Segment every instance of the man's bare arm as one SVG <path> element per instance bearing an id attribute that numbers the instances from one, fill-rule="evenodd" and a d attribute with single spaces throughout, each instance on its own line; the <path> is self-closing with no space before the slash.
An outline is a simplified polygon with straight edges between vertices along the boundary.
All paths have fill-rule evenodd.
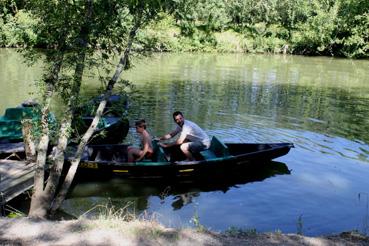
<path id="1" fill-rule="evenodd" d="M 160 141 L 163 140 L 167 140 L 171 138 L 172 138 L 177 135 L 180 131 L 177 127 L 176 129 L 165 135 L 161 137 L 155 138 Z"/>
<path id="2" fill-rule="evenodd" d="M 179 138 L 175 141 L 170 143 L 164 144 L 165 143 L 160 143 L 160 146 L 167 148 L 173 146 L 177 145 L 181 145 L 185 141 L 187 134 L 181 134 Z"/>

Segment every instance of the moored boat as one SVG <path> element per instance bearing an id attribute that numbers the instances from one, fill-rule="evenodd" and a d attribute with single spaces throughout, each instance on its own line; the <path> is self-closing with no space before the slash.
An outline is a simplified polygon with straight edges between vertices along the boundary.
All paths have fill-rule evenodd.
<path id="1" fill-rule="evenodd" d="M 127 118 L 122 117 L 122 112 L 127 109 L 127 100 L 119 95 L 114 94 L 109 97 L 106 108 L 97 128 L 90 142 L 93 144 L 114 144 L 122 142 L 129 130 L 129 122 Z M 41 114 L 40 109 L 37 103 L 32 101 L 26 101 L 19 106 L 12 108 L 7 108 L 4 115 L 0 117 L 0 143 L 17 143 L 23 141 L 22 126 L 22 120 L 27 119 L 31 119 L 35 121 L 39 120 Z M 87 103 L 77 109 L 74 118 L 73 124 L 74 133 L 71 139 L 76 139 L 87 130 L 94 116 L 93 113 L 102 97 L 100 96 L 91 100 Z M 49 121 L 52 125 L 56 125 L 55 115 L 51 113 L 49 115 Z"/>
<path id="2" fill-rule="evenodd" d="M 27 106 L 22 104 L 21 106 L 12 108 L 7 108 L 4 115 L 0 117 L 0 143 L 14 143 L 23 141 L 22 128 L 22 120 L 26 119 L 37 120 L 40 116 L 40 112 L 39 108 L 35 105 L 31 105 Z M 55 122 L 54 114 L 49 114 L 49 119 L 51 122 Z"/>
<path id="3" fill-rule="evenodd" d="M 90 144 L 114 144 L 121 143 L 127 135 L 129 130 L 129 123 L 128 119 L 124 117 L 126 111 L 128 107 L 127 98 L 118 94 L 113 94 L 108 98 L 107 103 L 102 116 L 95 132 L 90 140 Z M 87 130 L 91 123 L 95 115 L 94 114 L 100 102 L 103 98 L 103 94 L 95 97 L 87 102 L 83 104 L 75 110 L 74 118 L 73 122 L 74 134 L 72 138 L 77 138 Z"/>
<path id="4" fill-rule="evenodd" d="M 88 145 L 79 166 L 79 172 L 94 171 L 100 174 L 115 174 L 124 177 L 159 178 L 166 177 L 181 177 L 211 175 L 224 175 L 228 172 L 252 168 L 256 165 L 260 165 L 288 153 L 293 144 L 291 143 L 223 143 L 213 136 L 210 148 L 198 154 L 195 161 L 183 161 L 184 157 L 177 148 L 163 149 L 155 143 L 155 152 L 152 159 L 146 159 L 142 161 L 133 163 L 127 162 L 127 149 L 129 145 L 120 144 L 116 145 Z"/>
<path id="5" fill-rule="evenodd" d="M 129 123 L 128 119 L 119 117 L 111 116 L 107 116 L 101 118 L 96 130 L 94 132 L 89 142 L 91 144 L 117 144 L 122 142 L 127 135 L 129 130 Z M 86 131 L 90 125 L 93 119 L 93 117 L 86 116 L 81 118 L 81 123 L 75 123 L 76 127 L 75 126 L 74 136 L 71 138 L 78 136 Z"/>

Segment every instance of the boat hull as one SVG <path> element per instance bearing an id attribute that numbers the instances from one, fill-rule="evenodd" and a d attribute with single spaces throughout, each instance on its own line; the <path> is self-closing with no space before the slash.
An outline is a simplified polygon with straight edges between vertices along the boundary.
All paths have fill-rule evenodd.
<path id="1" fill-rule="evenodd" d="M 230 152 L 228 156 L 210 158 L 206 159 L 200 156 L 197 161 L 185 161 L 175 160 L 169 161 L 156 157 L 158 160 L 145 160 L 140 162 L 132 163 L 125 162 L 127 145 L 101 145 L 89 146 L 89 156 L 82 159 L 79 165 L 78 173 L 81 175 L 95 173 L 99 176 L 118 176 L 128 178 L 167 178 L 190 177 L 219 176 L 223 176 L 229 173 L 257 170 L 267 163 L 276 158 L 287 154 L 293 145 L 289 143 L 278 143 L 276 144 L 225 144 L 228 148 Z M 164 156 L 170 159 L 167 152 L 163 150 Z"/>

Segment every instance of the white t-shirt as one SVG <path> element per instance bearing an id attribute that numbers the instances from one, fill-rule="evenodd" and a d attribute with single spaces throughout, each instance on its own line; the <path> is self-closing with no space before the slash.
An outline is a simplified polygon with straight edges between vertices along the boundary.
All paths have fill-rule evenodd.
<path id="1" fill-rule="evenodd" d="M 182 127 L 178 126 L 176 130 L 177 132 L 181 132 L 180 138 L 181 137 L 185 135 L 185 138 L 189 141 L 194 142 L 198 141 L 203 143 L 208 149 L 210 145 L 210 140 L 209 136 L 205 133 L 205 131 L 200 128 L 197 124 L 191 121 L 187 120 L 185 120 L 183 125 Z"/>

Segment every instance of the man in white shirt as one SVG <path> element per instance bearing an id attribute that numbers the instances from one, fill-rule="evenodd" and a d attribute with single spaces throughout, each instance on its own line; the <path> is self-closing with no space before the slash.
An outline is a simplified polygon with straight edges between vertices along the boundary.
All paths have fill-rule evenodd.
<path id="1" fill-rule="evenodd" d="M 160 143 L 162 147 L 166 148 L 174 146 L 179 145 L 181 150 L 188 160 L 190 161 L 194 160 L 193 153 L 197 153 L 210 147 L 210 139 L 206 133 L 195 123 L 189 120 L 185 120 L 183 114 L 179 111 L 173 112 L 173 119 L 178 125 L 176 129 L 167 134 L 163 136 L 158 138 L 158 140 L 167 140 L 172 138 L 180 133 L 179 138 L 175 141 L 166 144 Z"/>

